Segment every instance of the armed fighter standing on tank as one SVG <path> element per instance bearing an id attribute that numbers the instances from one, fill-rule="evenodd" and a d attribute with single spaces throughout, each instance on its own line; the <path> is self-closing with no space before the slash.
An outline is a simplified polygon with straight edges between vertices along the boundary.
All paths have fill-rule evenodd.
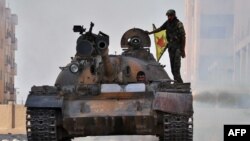
<path id="1" fill-rule="evenodd" d="M 168 20 L 160 27 L 150 32 L 146 32 L 149 34 L 156 33 L 163 30 L 166 30 L 166 38 L 168 42 L 167 46 L 169 54 L 170 63 L 171 67 L 171 71 L 175 80 L 179 83 L 183 83 L 183 79 L 182 81 L 180 70 L 181 66 L 181 57 L 184 58 L 185 58 L 186 54 L 185 53 L 185 44 L 186 40 L 184 27 L 182 22 L 176 17 L 176 13 L 175 10 L 171 9 L 167 11 L 166 15 L 168 18 Z"/>
<path id="2" fill-rule="evenodd" d="M 168 140 L 192 141 L 193 124 L 192 117 L 193 113 L 192 98 L 192 94 L 190 90 L 190 83 L 177 84 L 173 84 L 170 79 L 163 66 L 156 62 L 149 49 L 150 45 L 150 39 L 147 33 L 141 29 L 137 28 L 133 28 L 124 33 L 121 40 L 121 46 L 124 51 L 121 55 L 108 55 L 109 36 L 101 31 L 97 34 L 91 33 L 94 25 L 92 22 L 89 31 L 80 26 L 74 26 L 74 31 L 80 33 L 80 37 L 77 39 L 76 52 L 70 63 L 64 67 L 63 66 L 54 86 L 33 86 L 28 97 L 26 102 L 27 112 L 27 135 L 28 141 L 69 141 L 75 137 L 109 135 L 153 135 L 158 136 L 161 141 Z M 137 82 L 137 77 L 139 73 L 144 75 L 148 83 Z"/>

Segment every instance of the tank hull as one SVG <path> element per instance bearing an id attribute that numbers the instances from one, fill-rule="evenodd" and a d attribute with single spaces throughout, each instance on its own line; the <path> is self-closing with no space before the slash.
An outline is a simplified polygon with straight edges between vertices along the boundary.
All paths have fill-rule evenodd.
<path id="1" fill-rule="evenodd" d="M 43 138 L 44 132 L 36 129 L 44 129 L 53 127 L 53 136 L 48 133 L 48 139 L 57 137 L 59 141 L 76 137 L 112 135 L 153 135 L 161 137 L 165 139 L 173 132 L 165 133 L 166 129 L 170 131 L 181 131 L 179 136 L 186 140 L 192 140 L 193 125 L 192 120 L 193 111 L 192 98 L 190 91 L 183 91 L 168 89 L 164 89 L 160 92 L 147 91 L 141 92 L 111 92 L 101 93 L 97 95 L 82 95 L 74 93 L 61 95 L 60 91 L 55 92 L 55 87 L 44 86 L 40 87 L 33 87 L 31 93 L 28 97 L 26 104 L 28 108 L 27 119 L 27 129 L 30 140 L 32 140 L 37 137 Z M 48 117 L 52 120 L 49 122 L 54 124 L 48 125 L 47 120 Z M 54 129 L 57 129 L 55 134 Z"/>
<path id="2" fill-rule="evenodd" d="M 161 133 L 157 133 L 157 130 L 160 131 L 160 127 L 159 127 L 155 124 L 157 120 L 152 116 L 106 116 L 104 117 L 93 117 L 71 118 L 65 118 L 63 124 L 64 128 L 68 131 L 69 135 L 74 137 L 93 136 L 114 135 L 156 135 Z"/>
<path id="3" fill-rule="evenodd" d="M 120 92 L 116 93 L 101 93 L 100 95 L 87 97 L 85 96 L 81 98 L 78 96 L 70 96 L 64 99 L 64 118 L 63 127 L 67 130 L 70 135 L 77 136 L 86 136 L 109 135 L 133 135 L 140 134 L 142 135 L 155 133 L 156 128 L 155 121 L 154 112 L 151 107 L 153 102 L 154 96 L 152 92 L 145 93 L 139 92 L 127 93 Z"/>

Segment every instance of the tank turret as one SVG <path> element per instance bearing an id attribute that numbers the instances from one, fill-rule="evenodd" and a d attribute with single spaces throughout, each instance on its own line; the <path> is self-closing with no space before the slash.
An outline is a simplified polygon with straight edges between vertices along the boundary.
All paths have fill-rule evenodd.
<path id="1" fill-rule="evenodd" d="M 109 40 L 109 36 L 106 34 L 100 31 L 99 34 L 95 35 L 97 34 L 92 33 L 92 29 L 94 25 L 95 24 L 91 23 L 89 31 L 84 34 L 83 34 L 85 30 L 82 26 L 74 26 L 73 30 L 76 32 L 78 32 L 82 35 L 78 38 L 77 42 L 76 51 L 76 56 L 75 56 L 77 60 L 85 60 L 96 61 L 96 58 L 101 57 L 103 65 L 104 73 L 105 77 L 112 77 L 112 75 L 114 72 L 113 67 L 110 60 L 108 52 Z"/>

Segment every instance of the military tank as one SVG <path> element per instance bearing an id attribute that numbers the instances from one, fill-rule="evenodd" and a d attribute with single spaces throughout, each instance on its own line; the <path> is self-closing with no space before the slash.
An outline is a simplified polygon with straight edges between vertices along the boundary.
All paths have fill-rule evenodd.
<path id="1" fill-rule="evenodd" d="M 139 28 L 132 28 L 125 32 L 121 39 L 121 47 L 124 51 L 119 55 L 108 55 L 109 36 L 101 31 L 97 34 L 91 33 L 94 25 L 91 21 L 90 27 L 88 31 L 82 26 L 75 25 L 72 31 L 80 33 L 76 43 L 76 53 L 74 57 L 71 57 L 71 62 L 63 67 L 60 67 L 61 71 L 56 80 L 54 86 L 33 86 L 28 96 L 26 103 L 27 110 L 26 119 L 27 137 L 28 141 L 69 141 L 76 137 L 93 136 L 118 135 L 151 135 L 159 137 L 160 141 L 172 140 L 179 141 L 193 141 L 193 99 L 190 87 L 190 83 L 177 83 L 171 80 L 164 68 L 165 67 L 156 61 L 154 57 L 150 52 L 151 43 L 148 34 L 143 30 Z"/>

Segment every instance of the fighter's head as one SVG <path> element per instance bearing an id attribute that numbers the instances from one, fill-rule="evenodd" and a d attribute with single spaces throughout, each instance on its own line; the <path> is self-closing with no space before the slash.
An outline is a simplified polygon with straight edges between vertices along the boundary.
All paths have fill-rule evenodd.
<path id="1" fill-rule="evenodd" d="M 166 14 L 167 17 L 168 15 L 168 20 L 172 21 L 176 16 L 176 14 L 175 10 L 171 9 L 169 9 Z"/>

